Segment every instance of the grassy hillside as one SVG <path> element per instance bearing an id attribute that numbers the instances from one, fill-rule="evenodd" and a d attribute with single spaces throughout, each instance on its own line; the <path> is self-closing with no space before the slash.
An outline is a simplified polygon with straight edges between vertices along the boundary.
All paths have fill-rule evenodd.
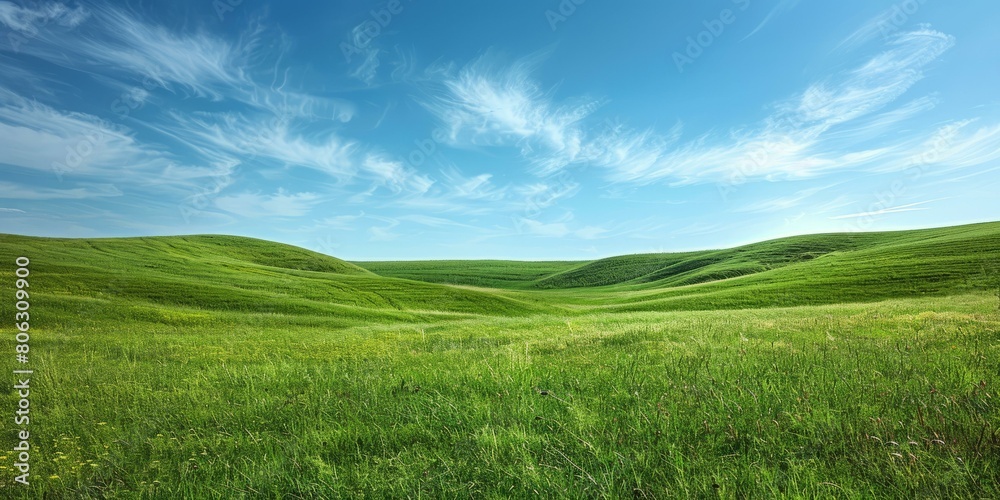
<path id="1" fill-rule="evenodd" d="M 398 322 L 385 318 L 351 326 L 323 316 L 193 311 L 163 305 L 151 316 L 130 319 L 84 314 L 58 322 L 48 317 L 59 305 L 39 303 L 32 344 L 33 466 L 30 488 L 12 484 L 11 454 L 0 451 L 0 498 L 581 498 L 762 498 L 785 497 L 866 498 L 997 498 L 1000 486 L 1000 323 L 991 297 L 969 296 L 771 310 L 590 314 L 582 316 L 474 317 L 456 321 Z M 0 423 L 0 446 L 9 451 L 14 445 L 10 418 Z M 15 408 L 16 392 L 0 392 L 0 407 Z"/>
<path id="2" fill-rule="evenodd" d="M 284 314 L 314 314 L 366 320 L 381 318 L 422 318 L 437 314 L 469 314 L 514 315 L 551 311 L 551 307 L 537 301 L 495 293 L 382 277 L 338 259 L 299 248 L 255 239 L 225 236 L 201 236 L 101 239 L 54 239 L 0 235 L 0 259 L 11 262 L 19 255 L 29 255 L 40 280 L 38 287 L 43 299 L 59 302 L 89 301 L 122 314 L 124 309 L 136 311 L 168 305 L 204 310 Z"/>
<path id="3" fill-rule="evenodd" d="M 660 288 L 661 281 L 644 285 L 644 291 L 635 295 L 619 295 L 620 303 L 627 303 L 630 310 L 699 309 L 733 308 L 855 302 L 908 296 L 947 295 L 989 289 L 991 277 L 987 269 L 1000 261 L 1000 225 L 988 224 L 880 235 L 883 242 L 845 252 L 833 252 L 825 256 L 738 278 L 686 287 Z"/>
<path id="4" fill-rule="evenodd" d="M 384 276 L 436 283 L 464 285 L 495 288 L 522 289 L 530 288 L 534 283 L 556 274 L 571 270 L 579 266 L 580 262 L 564 261 L 551 261 L 543 262 L 491 260 L 457 261 L 440 260 L 442 261 L 383 261 L 355 262 L 355 264 L 374 273 Z"/>
<path id="5" fill-rule="evenodd" d="M 998 261 L 1000 224 L 985 224 L 923 231 L 793 238 L 713 252 L 622 257 L 589 263 L 365 263 L 373 269 L 433 280 L 467 280 L 461 287 L 383 276 L 331 257 L 260 240 L 217 236 L 73 240 L 0 235 L 0 310 L 0 317 L 14 318 L 14 259 L 30 257 L 31 364 L 16 364 L 11 341 L 3 370 L 31 367 L 32 462 L 30 487 L 13 483 L 15 428 L 10 417 L 0 420 L 0 498 L 716 498 L 826 497 L 839 498 L 996 498 L 1000 496 L 1000 323 L 995 293 L 998 275 L 986 276 L 982 264 Z M 758 265 L 760 271 L 687 285 L 721 269 Z M 10 383 L 0 394 L 0 407 L 13 411 L 21 398 Z M 540 288 L 556 282 L 604 285 Z"/>
<path id="6" fill-rule="evenodd" d="M 898 236 L 892 233 L 869 233 L 865 234 L 835 234 L 799 236 L 757 243 L 726 250 L 620 256 L 594 261 L 565 272 L 540 280 L 534 285 L 541 288 L 566 288 L 628 284 L 655 283 L 659 286 L 673 286 L 702 283 L 763 272 L 796 263 L 808 261 L 835 252 L 846 252 L 890 243 Z"/>
<path id="7" fill-rule="evenodd" d="M 92 300 L 116 310 L 149 308 L 167 304 L 202 310 L 288 314 L 321 314 L 362 321 L 380 317 L 425 319 L 431 315 L 520 315 L 557 312 L 577 314 L 589 309 L 638 310 L 699 310 L 843 303 L 913 296 L 959 294 L 987 290 L 990 277 L 983 270 L 1000 262 L 1000 223 L 989 223 L 937 229 L 883 233 L 816 235 L 781 239 L 717 251 L 622 256 L 585 263 L 556 262 L 470 261 L 357 263 L 369 269 L 325 255 L 282 244 L 230 236 L 201 236 L 101 239 L 53 239 L 0 235 L 0 259 L 10 260 L 21 254 L 32 255 L 40 271 L 47 300 L 64 301 Z"/>
<path id="8" fill-rule="evenodd" d="M 497 275 L 507 268 L 509 277 L 521 276 L 524 280 L 493 281 L 499 287 L 546 290 L 538 294 L 558 303 L 632 310 L 679 310 L 789 306 L 877 300 L 896 297 L 957 294 L 989 289 L 989 269 L 1000 264 L 1000 222 L 923 230 L 875 233 L 808 235 L 768 241 L 724 250 L 680 253 L 629 255 L 577 264 L 539 279 L 526 270 L 545 270 L 547 263 L 491 262 L 487 274 Z M 397 262 L 361 265 L 388 275 L 405 275 L 437 282 L 451 282 L 456 262 L 442 264 Z M 472 277 L 477 272 L 478 261 L 464 262 L 464 272 Z"/>
<path id="9" fill-rule="evenodd" d="M 694 284 L 756 273 L 811 259 L 837 251 L 850 251 L 888 243 L 899 237 L 899 233 L 866 233 L 798 236 L 748 245 L 731 249 L 673 253 L 624 255 L 586 262 L 466 261 L 412 261 L 356 262 L 359 266 L 381 275 L 434 282 L 521 289 L 555 289 L 650 283 L 664 286 Z"/>

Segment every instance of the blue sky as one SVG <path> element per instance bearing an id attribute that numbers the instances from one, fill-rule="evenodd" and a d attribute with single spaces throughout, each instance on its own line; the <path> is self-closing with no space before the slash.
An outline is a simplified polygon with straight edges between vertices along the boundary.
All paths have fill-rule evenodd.
<path id="1" fill-rule="evenodd" d="M 935 0 L 865 1 L 728 0 L 681 2 L 572 0 L 328 2 L 197 1 L 169 2 L 0 2 L 0 232 L 75 237 L 224 233 L 278 240 L 353 260 L 452 258 L 585 259 L 628 253 L 727 247 L 791 234 L 917 228 L 996 220 L 1000 208 L 1000 31 L 1000 3 L 984 0 L 950 3 Z"/>

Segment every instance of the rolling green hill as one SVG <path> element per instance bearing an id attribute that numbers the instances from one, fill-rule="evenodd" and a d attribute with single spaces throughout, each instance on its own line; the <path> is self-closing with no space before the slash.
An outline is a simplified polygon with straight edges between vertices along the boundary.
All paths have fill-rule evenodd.
<path id="1" fill-rule="evenodd" d="M 878 300 L 894 297 L 953 294 L 988 288 L 989 270 L 1000 262 L 1000 223 L 985 223 L 943 228 L 893 232 L 808 235 L 771 240 L 730 249 L 680 253 L 627 255 L 580 263 L 490 261 L 483 276 L 505 275 L 507 279 L 489 279 L 494 286 L 526 290 L 543 290 L 552 300 L 579 305 L 645 310 L 702 309 L 785 306 Z M 437 283 L 462 282 L 477 274 L 479 260 L 462 263 L 448 261 L 440 263 L 424 262 L 358 263 L 363 267 L 387 276 L 405 276 Z M 546 269 L 555 271 L 539 278 Z"/>
<path id="2" fill-rule="evenodd" d="M 77 304 L 55 309 L 77 311 L 83 308 L 106 307 L 117 315 L 124 314 L 121 309 L 139 310 L 168 305 L 196 309 L 239 312 L 324 315 L 362 320 L 377 318 L 420 318 L 443 314 L 462 314 L 517 315 L 554 310 L 551 306 L 502 293 L 487 292 L 379 276 L 342 260 L 288 245 L 247 238 L 227 236 L 194 236 L 105 239 L 56 239 L 0 235 L 0 259 L 11 262 L 19 255 L 29 256 L 38 282 L 34 285 L 44 299 Z"/>
<path id="3" fill-rule="evenodd" d="M 490 260 L 442 260 L 438 261 L 385 261 L 353 262 L 358 266 L 383 276 L 409 279 L 434 283 L 450 284 L 497 288 L 522 289 L 530 288 L 534 283 L 548 278 L 554 275 L 578 268 L 582 264 L 572 261 L 549 261 L 541 262 Z"/>
<path id="4" fill-rule="evenodd" d="M 779 305 L 783 306 L 874 301 L 897 297 L 939 296 L 966 293 L 989 288 L 1000 262 L 1000 226 L 992 224 L 885 234 L 881 243 L 864 246 L 851 251 L 832 252 L 823 256 L 736 278 L 709 282 L 694 286 L 669 286 L 665 280 L 644 284 L 642 292 L 617 301 L 625 310 L 726 309 Z"/>
<path id="5" fill-rule="evenodd" d="M 31 487 L 12 483 L 13 453 L 0 451 L 0 498 L 479 498 L 649 498 L 690 497 L 997 498 L 1000 494 L 1000 312 L 1000 223 L 916 231 L 795 237 L 715 251 L 626 256 L 589 262 L 519 263 L 506 261 L 351 263 L 291 246 L 229 235 L 107 239 L 56 239 L 0 235 L 0 262 L 5 262 L 0 316 L 15 319 L 15 258 L 26 255 L 30 261 L 30 364 L 14 357 L 15 326 L 8 325 L 7 369 L 31 368 Z M 0 448 L 20 446 L 11 418 L 0 424 Z M 11 385 L 0 393 L 0 406 L 13 410 L 24 397 Z"/>
<path id="6" fill-rule="evenodd" d="M 554 275 L 538 281 L 534 285 L 540 288 L 566 288 L 628 284 L 655 283 L 660 286 L 672 286 L 693 284 L 730 278 L 763 272 L 799 262 L 807 261 L 835 252 L 851 251 L 891 242 L 895 236 L 891 233 L 871 233 L 867 234 L 835 234 L 800 236 L 747 245 L 731 249 L 680 253 L 630 255 L 603 259 L 585 264 L 569 271 Z"/>
<path id="7" fill-rule="evenodd" d="M 31 256 L 45 299 L 68 303 L 58 310 L 77 311 L 101 305 L 124 315 L 122 305 L 134 311 L 168 305 L 192 309 L 279 314 L 309 314 L 361 321 L 379 318 L 418 320 L 444 315 L 497 315 L 516 316 L 557 312 L 572 314 L 588 310 L 703 310 L 861 302 L 893 298 L 961 294 L 988 288 L 986 269 L 1000 261 L 1000 222 L 935 229 L 881 233 L 813 235 L 779 239 L 724 250 L 622 256 L 587 262 L 448 261 L 349 263 L 336 258 L 283 244 L 232 236 L 195 236 L 101 239 L 55 239 L 0 235 L 0 258 L 10 260 L 21 254 Z"/>

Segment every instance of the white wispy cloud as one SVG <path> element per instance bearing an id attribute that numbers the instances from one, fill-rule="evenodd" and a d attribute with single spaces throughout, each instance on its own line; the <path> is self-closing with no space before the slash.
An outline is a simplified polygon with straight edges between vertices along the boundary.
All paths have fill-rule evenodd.
<path id="1" fill-rule="evenodd" d="M 43 200 L 68 199 L 86 199 L 106 197 L 118 197 L 124 194 L 113 184 L 77 183 L 78 187 L 66 188 L 49 188 L 29 186 L 4 181 L 0 181 L 0 199 Z"/>
<path id="2" fill-rule="evenodd" d="M 847 52 L 858 48 L 879 37 L 887 39 L 900 30 L 902 25 L 916 12 L 914 8 L 919 9 L 928 0 L 912 0 L 905 2 L 898 2 L 870 19 L 838 44 L 837 50 Z"/>
<path id="3" fill-rule="evenodd" d="M 308 192 L 290 193 L 280 188 L 273 194 L 266 194 L 246 192 L 238 194 L 220 196 L 215 199 L 215 206 L 224 211 L 245 217 L 296 217 L 308 214 L 322 198 L 319 194 Z"/>
<path id="4" fill-rule="evenodd" d="M 752 213 L 768 213 L 791 209 L 800 206 L 803 202 L 811 197 L 826 188 L 819 187 L 801 190 L 791 195 L 757 201 L 736 209 L 737 212 Z"/>
<path id="5" fill-rule="evenodd" d="M 831 81 L 820 82 L 813 85 L 791 103 L 795 108 L 792 115 L 804 121 L 830 125 L 846 122 L 880 109 L 897 99 L 924 77 L 923 68 L 953 46 L 955 42 L 953 37 L 927 27 L 897 35 L 888 43 L 888 49 L 871 58 L 864 64 Z"/>
<path id="6" fill-rule="evenodd" d="M 933 175 L 953 174 L 957 170 L 975 167 L 995 167 L 1000 165 L 1000 124 L 984 125 L 976 125 L 979 120 L 970 119 L 950 122 L 911 140 L 899 148 L 898 154 L 888 160 L 872 166 L 871 171 L 888 172 L 918 169 L 920 174 Z"/>
<path id="7" fill-rule="evenodd" d="M 859 66 L 835 77 L 813 84 L 801 93 L 776 105 L 773 113 L 754 126 L 737 129 L 724 136 L 706 134 L 685 142 L 678 142 L 673 133 L 662 139 L 648 134 L 620 133 L 610 141 L 628 145 L 613 161 L 602 160 L 597 163 L 609 169 L 609 177 L 615 181 L 641 184 L 664 180 L 677 184 L 759 178 L 800 178 L 818 175 L 827 171 L 857 168 L 899 156 L 907 145 L 905 141 L 865 147 L 847 140 L 879 127 L 912 116 L 931 105 L 931 101 L 918 99 L 896 111 L 865 121 L 858 121 L 883 109 L 901 96 L 923 77 L 922 69 L 955 44 L 951 36 L 925 28 L 897 35 L 885 50 Z"/>
<path id="8" fill-rule="evenodd" d="M 317 223 L 318 227 L 341 230 L 353 230 L 353 224 L 365 216 L 364 212 L 362 212 L 357 215 L 339 215 L 320 219 Z"/>
<path id="9" fill-rule="evenodd" d="M 845 127 L 834 127 L 825 134 L 825 138 L 829 143 L 845 145 L 862 143 L 874 137 L 878 137 L 892 132 L 902 126 L 907 121 L 925 112 L 935 108 L 938 103 L 937 97 L 932 95 L 914 99 L 896 108 L 861 117 Z"/>
<path id="10" fill-rule="evenodd" d="M 417 188 L 405 189 L 389 198 L 379 199 L 374 189 L 364 193 L 363 200 L 380 201 L 383 205 L 435 213 L 461 213 L 465 215 L 477 215 L 499 211 L 511 208 L 507 202 L 512 187 L 495 185 L 492 181 L 492 174 L 467 175 L 453 164 L 445 162 L 442 169 L 432 174 L 422 174 L 410 169 L 406 176 L 417 181 L 406 181 Z"/>
<path id="11" fill-rule="evenodd" d="M 703 235 L 717 233 L 727 229 L 727 227 L 721 224 L 710 224 L 702 222 L 695 222 L 669 231 L 669 234 L 677 236 L 684 236 Z"/>
<path id="12" fill-rule="evenodd" d="M 527 234 L 536 236 L 560 238 L 571 234 L 572 232 L 567 223 L 561 222 L 556 222 L 546 223 L 534 219 L 522 218 L 516 218 L 515 223 L 518 233 Z"/>
<path id="13" fill-rule="evenodd" d="M 12 30 L 28 35 L 34 35 L 46 26 L 52 23 L 63 27 L 72 28 L 77 26 L 87 19 L 89 13 L 80 6 L 71 8 L 62 3 L 52 2 L 45 2 L 39 3 L 32 8 L 17 5 L 8 1 L 0 1 L 0 23 Z"/>
<path id="14" fill-rule="evenodd" d="M 483 56 L 443 81 L 446 91 L 427 106 L 443 123 L 453 144 L 517 147 L 539 175 L 549 175 L 575 163 L 601 166 L 612 182 L 642 184 L 664 181 L 674 184 L 728 181 L 733 178 L 752 179 L 806 178 L 830 171 L 864 168 L 905 155 L 912 144 L 905 139 L 879 143 L 873 139 L 885 131 L 935 106 L 934 96 L 918 97 L 899 107 L 884 111 L 924 77 L 923 69 L 954 45 L 954 37 L 923 27 L 911 31 L 894 35 L 884 50 L 858 66 L 808 86 L 804 91 L 774 105 L 772 113 L 756 124 L 735 129 L 724 135 L 708 133 L 683 142 L 683 127 L 678 123 L 665 134 L 650 130 L 634 130 L 622 125 L 591 127 L 586 120 L 600 102 L 591 98 L 558 106 L 529 75 L 537 58 L 523 59 L 501 68 L 494 56 Z M 793 1 L 777 9 L 793 7 Z"/>
<path id="15" fill-rule="evenodd" d="M 16 59 L 0 51 L 0 72 L 3 76 L 3 83 L 0 87 L 5 87 L 9 89 L 15 89 L 23 93 L 29 93 L 35 100 L 50 101 L 56 97 L 52 87 L 58 86 L 59 82 L 50 74 L 41 73 L 23 65 Z"/>
<path id="16" fill-rule="evenodd" d="M 595 225 L 579 225 L 573 223 L 574 215 L 570 212 L 566 212 L 562 216 L 552 220 L 543 221 L 536 218 L 524 217 L 513 217 L 515 235 L 528 235 L 549 238 L 572 238 L 584 240 L 591 240 L 605 237 L 610 233 L 609 229 Z"/>
<path id="17" fill-rule="evenodd" d="M 108 4 L 93 4 L 86 7 L 79 7 L 72 16 L 73 22 L 39 28 L 32 40 L 21 48 L 25 53 L 74 69 L 97 69 L 129 72 L 148 78 L 159 86 L 170 89 L 177 87 L 199 95 L 221 98 L 217 86 L 238 87 L 247 79 L 240 69 L 250 55 L 248 51 L 253 45 L 249 39 L 234 45 L 204 33 L 181 35 L 159 26 L 143 22 L 125 10 Z M 44 18 L 52 9 L 41 7 L 35 9 L 23 8 L 20 13 L 21 18 Z"/>
<path id="18" fill-rule="evenodd" d="M 203 156 L 210 157 L 221 151 L 244 162 L 262 158 L 276 161 L 284 165 L 310 168 L 335 177 L 350 178 L 358 171 L 360 144 L 331 132 L 318 137 L 308 137 L 294 132 L 289 121 L 263 115 L 248 116 L 241 113 L 219 113 L 181 114 L 173 113 L 172 122 L 161 126 L 160 130 L 193 147 Z"/>
<path id="19" fill-rule="evenodd" d="M 780 0 L 778 3 L 758 25 L 747 35 L 742 39 L 745 40 L 751 37 L 760 31 L 769 23 L 778 16 L 794 8 L 799 2 L 799 0 Z"/>
<path id="20" fill-rule="evenodd" d="M 921 206 L 938 200 L 930 200 L 928 201 L 914 203 L 891 207 L 882 208 L 877 210 L 843 215 L 829 217 L 829 219 L 834 220 L 871 217 L 881 215 L 905 212 L 926 210 L 929 208 Z"/>
<path id="21" fill-rule="evenodd" d="M 495 185 L 492 181 L 493 175 L 486 173 L 470 176 L 466 176 L 453 166 L 441 171 L 443 185 L 448 187 L 448 191 L 457 198 L 468 200 L 497 201 L 504 199 L 507 195 L 508 188 Z"/>
<path id="22" fill-rule="evenodd" d="M 818 214 L 822 214 L 834 212 L 847 207 L 858 204 L 857 200 L 847 195 L 841 194 L 827 201 L 811 207 L 811 212 Z"/>
<path id="23" fill-rule="evenodd" d="M 419 224 L 425 226 L 437 228 L 448 227 L 455 227 L 474 230 L 478 229 L 474 226 L 457 222 L 451 219 L 417 214 L 411 214 L 398 217 L 398 220 L 408 222 Z"/>
<path id="24" fill-rule="evenodd" d="M 542 181 L 516 186 L 512 189 L 523 201 L 523 211 L 527 213 L 536 213 L 555 205 L 563 200 L 571 198 L 581 191 L 582 187 L 580 183 L 570 178 L 562 178 L 557 177 L 546 179 Z"/>
<path id="25" fill-rule="evenodd" d="M 623 172 L 627 178 L 632 171 L 635 175 L 656 168 L 666 154 L 678 144 L 683 128 L 679 122 L 665 135 L 649 130 L 633 130 L 619 124 L 599 133 L 593 141 L 589 142 L 583 157 L 588 162 L 614 171 Z"/>
<path id="26" fill-rule="evenodd" d="M 232 89 L 226 95 L 231 98 L 267 113 L 272 121 L 290 121 L 294 119 L 299 119 L 328 122 L 334 124 L 350 122 L 358 112 L 356 105 L 348 100 L 328 97 L 322 97 L 283 88 L 288 83 L 283 81 L 281 86 L 267 87 L 250 82 L 249 87 L 241 89 Z"/>
<path id="27" fill-rule="evenodd" d="M 373 225 L 368 228 L 368 232 L 370 241 L 381 242 L 390 241 L 396 239 L 399 235 L 391 230 L 400 225 L 400 221 L 392 218 L 373 216 L 368 216 L 371 218 L 381 222 L 385 225 L 377 226 Z"/>
<path id="28" fill-rule="evenodd" d="M 374 178 L 376 183 L 386 187 L 394 194 L 406 193 L 419 194 L 425 193 L 434 185 L 434 181 L 427 176 L 420 173 L 400 161 L 390 159 L 384 154 L 370 154 L 363 159 L 362 169 L 368 174 Z"/>
<path id="29" fill-rule="evenodd" d="M 27 213 L 24 211 L 19 209 L 9 208 L 0 208 L 0 212 L 5 213 L 18 213 L 22 214 Z"/>
<path id="30" fill-rule="evenodd" d="M 139 185 L 162 196 L 188 197 L 205 194 L 216 195 L 236 181 L 232 174 L 242 162 L 262 159 L 281 166 L 299 166 L 317 170 L 342 179 L 350 178 L 358 171 L 357 143 L 332 133 L 324 135 L 297 133 L 290 125 L 296 121 L 343 123 L 350 121 L 356 111 L 352 104 L 340 99 L 313 96 L 288 88 L 288 70 L 279 64 L 290 43 L 284 36 L 253 23 L 235 38 L 225 39 L 200 30 L 175 31 L 136 16 L 133 11 L 114 4 L 96 3 L 70 10 L 46 4 L 14 8 L 7 2 L 0 4 L 0 23 L 36 23 L 31 41 L 18 48 L 22 53 L 93 75 L 95 79 L 139 105 L 164 92 L 224 100 L 251 107 L 244 113 L 162 113 L 146 121 L 129 116 L 129 126 L 150 129 L 191 149 L 198 157 L 176 162 L 175 150 L 161 143 L 141 142 L 123 120 L 110 121 L 88 114 L 58 109 L 0 87 L 0 136 L 5 139 L 0 162 L 31 169 L 51 171 L 60 176 L 111 179 L 117 184 Z M 41 87 L 36 95 L 55 101 L 55 95 Z M 32 73 L 22 71 L 18 81 L 29 81 Z M 108 99 L 107 110 L 116 113 L 115 103 Z M 142 81 L 141 87 L 129 82 Z"/>
<path id="31" fill-rule="evenodd" d="M 144 146 L 137 141 L 124 129 L 98 117 L 83 113 L 60 111 L 39 102 L 27 99 L 0 86 L 0 136 L 5 144 L 0 155 L 0 163 L 61 175 L 105 175 L 113 173 L 122 174 L 123 169 L 142 170 L 154 169 L 167 163 L 161 152 Z"/>
<path id="32" fill-rule="evenodd" d="M 443 80 L 444 92 L 425 105 L 441 120 L 449 142 L 454 145 L 511 146 L 519 148 L 524 156 L 532 162 L 537 172 L 544 175 L 551 173 L 575 161 L 582 150 L 584 135 L 582 123 L 602 102 L 585 98 L 559 104 L 530 77 L 541 56 L 528 57 L 504 66 L 496 55 L 486 54 Z"/>
<path id="33" fill-rule="evenodd" d="M 346 100 L 314 96 L 287 88 L 288 68 L 279 64 L 292 44 L 283 33 L 265 29 L 262 23 L 252 22 L 234 39 L 223 38 L 202 30 L 175 31 L 138 17 L 124 7 L 105 3 L 95 3 L 71 10 L 46 4 L 32 8 L 19 6 L 16 14 L 7 15 L 16 25 L 18 19 L 44 20 L 56 15 L 65 22 L 45 25 L 34 31 L 31 42 L 19 47 L 20 51 L 65 67 L 98 75 L 107 81 L 112 77 L 133 81 L 141 80 L 146 90 L 160 89 L 218 100 L 226 99 L 240 102 L 282 117 L 324 117 L 345 122 L 350 120 L 356 112 L 355 106 Z M 0 7 L 0 22 L 5 11 Z"/>
<path id="34" fill-rule="evenodd" d="M 380 65 L 380 50 L 374 42 L 373 34 L 370 30 L 372 26 L 371 21 L 366 21 L 352 28 L 349 47 L 343 51 L 348 63 L 356 65 L 349 75 L 371 86 L 377 76 L 378 69 Z"/>

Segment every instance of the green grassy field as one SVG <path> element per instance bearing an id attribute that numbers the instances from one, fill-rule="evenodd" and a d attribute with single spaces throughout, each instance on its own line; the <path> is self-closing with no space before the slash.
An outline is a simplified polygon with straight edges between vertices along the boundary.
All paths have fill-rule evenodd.
<path id="1" fill-rule="evenodd" d="M 14 260 L 30 257 L 31 486 L 14 483 L 17 393 L 8 382 L 0 401 L 0 498 L 478 498 L 581 497 L 614 498 L 809 496 L 841 498 L 1000 497 L 1000 313 L 998 309 L 1000 222 L 920 231 L 804 236 L 715 251 L 627 256 L 588 262 L 348 262 L 286 245 L 227 236 L 71 240 L 0 235 L 0 316 L 7 318 L 4 365 L 14 383 Z"/>

